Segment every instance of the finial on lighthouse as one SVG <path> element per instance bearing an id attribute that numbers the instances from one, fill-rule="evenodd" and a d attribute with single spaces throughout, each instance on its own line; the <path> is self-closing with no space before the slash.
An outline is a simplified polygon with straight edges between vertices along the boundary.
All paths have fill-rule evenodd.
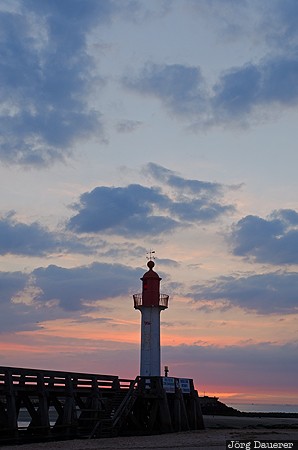
<path id="1" fill-rule="evenodd" d="M 155 265 L 154 261 L 150 260 L 149 260 L 147 264 L 147 266 L 151 271 Z"/>

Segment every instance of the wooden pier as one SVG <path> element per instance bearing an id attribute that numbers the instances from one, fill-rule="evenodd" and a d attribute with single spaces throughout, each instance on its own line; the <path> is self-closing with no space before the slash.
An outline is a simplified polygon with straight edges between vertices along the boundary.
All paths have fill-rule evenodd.
<path id="1" fill-rule="evenodd" d="M 185 379 L 158 377 L 138 377 L 134 380 L 122 379 L 116 376 L 5 367 L 0 367 L 0 445 L 39 441 L 81 438 L 96 438 L 123 435 L 141 435 L 200 429 L 204 428 L 198 394 L 191 379 Z"/>

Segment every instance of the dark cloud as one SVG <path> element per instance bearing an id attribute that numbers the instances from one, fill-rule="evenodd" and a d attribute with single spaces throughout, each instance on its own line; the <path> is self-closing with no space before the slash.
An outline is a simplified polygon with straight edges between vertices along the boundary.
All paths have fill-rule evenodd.
<path id="1" fill-rule="evenodd" d="M 212 311 L 218 304 L 218 308 L 225 310 L 234 307 L 239 307 L 245 310 L 254 312 L 258 314 L 293 314 L 298 312 L 298 298 L 297 294 L 298 284 L 298 274 L 294 272 L 273 272 L 275 273 L 260 274 L 256 275 L 220 277 L 219 279 L 204 285 L 194 285 L 191 292 L 188 296 L 197 302 L 199 309 L 207 311 Z"/>
<path id="2" fill-rule="evenodd" d="M 170 202 L 169 198 L 161 193 L 159 189 L 155 188 L 149 188 L 134 184 L 126 187 L 98 187 L 88 193 L 84 193 L 80 199 L 80 203 L 73 207 L 79 211 L 77 215 L 71 218 L 68 225 L 70 229 L 80 232 L 103 232 L 131 236 L 136 236 L 159 233 L 172 230 L 178 226 L 178 222 L 168 217 L 154 213 L 154 207 L 163 210 L 167 210 Z"/>
<path id="3" fill-rule="evenodd" d="M 238 222 L 234 227 L 230 237 L 230 241 L 234 255 L 250 258 L 256 262 L 267 263 L 275 265 L 290 264 L 298 264 L 298 259 L 297 250 L 298 244 L 298 214 L 295 210 L 279 210 L 274 212 L 266 219 L 251 215 L 245 217 Z"/>
<path id="4" fill-rule="evenodd" d="M 281 56 L 264 60 L 257 64 L 248 64 L 242 67 L 237 67 L 232 69 L 221 75 L 218 82 L 214 87 L 214 95 L 211 99 L 213 114 L 215 122 L 219 122 L 223 120 L 233 120 L 246 119 L 248 115 L 253 113 L 256 109 L 271 106 L 288 107 L 297 106 L 298 102 L 298 90 L 296 81 L 298 74 L 298 61 L 297 57 Z"/>
<path id="5" fill-rule="evenodd" d="M 17 272 L 0 272 L 0 300 L 2 307 L 4 303 L 9 303 L 12 297 L 14 297 L 18 292 L 24 288 L 28 280 L 28 275 L 19 271 Z"/>
<path id="6" fill-rule="evenodd" d="M 52 265 L 45 268 L 37 268 L 32 273 L 35 287 L 40 291 L 35 297 L 35 301 L 42 303 L 53 300 L 57 301 L 61 308 L 68 311 L 72 311 L 88 309 L 87 303 L 123 295 L 129 296 L 133 291 L 134 286 L 142 273 L 142 269 L 136 269 L 119 264 L 92 263 L 91 265 L 72 268 L 69 269 Z"/>
<path id="7" fill-rule="evenodd" d="M 16 303 L 12 300 L 18 297 L 19 293 L 22 292 L 30 281 L 30 275 L 19 271 L 15 272 L 0 272 L 0 305 L 1 309 L 0 320 L 0 334 L 9 331 L 35 329 L 39 327 L 36 324 L 36 318 L 34 314 L 34 308 L 24 303 Z"/>
<path id="8" fill-rule="evenodd" d="M 170 209 L 171 213 L 180 218 L 180 220 L 187 222 L 211 222 L 215 220 L 222 215 L 230 212 L 234 211 L 234 207 L 230 206 L 222 205 L 217 202 L 213 202 L 211 201 L 207 202 L 203 199 L 193 199 L 190 201 L 184 201 L 176 202 L 172 204 Z"/>
<path id="9" fill-rule="evenodd" d="M 176 174 L 175 172 L 153 163 L 149 163 L 144 169 L 143 173 L 151 175 L 156 180 L 166 187 L 173 188 L 172 193 L 173 200 L 169 208 L 171 215 L 178 218 L 183 222 L 207 222 L 212 221 L 222 215 L 234 211 L 233 205 L 226 205 L 221 202 L 226 187 L 218 183 L 207 182 L 193 179 L 186 179 Z"/>
<path id="10" fill-rule="evenodd" d="M 150 66 L 150 71 L 146 67 L 137 78 L 125 79 L 125 86 L 141 94 L 150 94 L 160 99 L 163 104 L 174 114 L 183 116 L 192 123 L 194 129 L 198 126 L 209 126 L 229 124 L 246 124 L 263 110 L 270 108 L 277 111 L 281 108 L 297 107 L 298 101 L 298 89 L 296 81 L 298 74 L 298 60 L 296 54 L 264 58 L 258 63 L 249 62 L 241 66 L 232 68 L 220 74 L 216 83 L 211 87 L 206 87 L 199 68 L 184 66 Z M 172 72 L 178 76 L 168 76 Z"/>
<path id="11" fill-rule="evenodd" d="M 169 232 L 181 227 L 185 227 L 191 224 L 207 222 L 217 219 L 222 215 L 233 210 L 233 206 L 221 204 L 220 185 L 196 180 L 187 180 L 160 166 L 151 163 L 144 172 L 156 178 L 162 183 L 162 188 L 156 187 L 145 187 L 137 184 L 133 184 L 126 187 L 98 187 L 91 191 L 81 195 L 80 202 L 72 207 L 79 212 L 69 220 L 68 228 L 81 233 L 96 233 L 100 232 L 134 237 L 148 235 L 156 235 Z M 168 187 L 173 188 L 171 193 L 163 193 Z"/>
<path id="12" fill-rule="evenodd" d="M 243 67 L 232 69 L 221 76 L 218 82 L 214 87 L 214 96 L 211 101 L 213 105 L 214 114 L 218 114 L 218 109 L 220 109 L 221 114 L 225 113 L 225 116 L 235 116 L 249 113 L 253 107 L 257 102 L 260 90 L 261 74 L 257 66 L 250 64 Z"/>
<path id="13" fill-rule="evenodd" d="M 204 81 L 199 68 L 186 66 L 180 64 L 166 65 L 167 64 L 160 65 L 148 63 L 137 77 L 130 76 L 123 79 L 123 84 L 128 88 L 146 95 L 151 95 L 161 99 L 167 108 L 173 113 L 183 115 L 202 113 L 206 107 Z"/>
<path id="14" fill-rule="evenodd" d="M 224 187 L 221 184 L 191 179 L 186 179 L 178 175 L 174 172 L 166 168 L 154 163 L 148 163 L 143 170 L 144 174 L 150 174 L 154 179 L 159 181 L 165 184 L 178 190 L 178 192 L 189 193 L 197 195 L 199 194 L 202 197 L 210 198 L 214 196 L 221 195 Z"/>
<path id="15" fill-rule="evenodd" d="M 31 256 L 41 256 L 53 253 L 69 252 L 80 253 L 91 253 L 94 251 L 91 246 L 83 243 L 74 236 L 70 237 L 60 232 L 51 232 L 37 222 L 29 224 L 21 223 L 14 219 L 14 213 L 11 213 L 3 217 L 0 217 L 0 255 L 13 254 Z"/>
<path id="16" fill-rule="evenodd" d="M 93 310 L 92 304 L 99 300 L 109 299 L 121 296 L 127 296 L 127 301 L 132 303 L 132 295 L 138 288 L 140 276 L 144 273 L 144 269 L 131 267 L 119 264 L 95 263 L 86 266 L 82 266 L 68 269 L 54 265 L 37 268 L 30 273 L 18 272 L 0 272 L 0 304 L 1 308 L 0 323 L 0 332 L 7 331 L 34 330 L 42 327 L 42 322 L 47 321 L 66 318 L 71 319 L 76 322 L 85 320 L 80 317 L 81 312 Z M 99 318 L 100 322 L 111 320 L 106 318 Z M 96 305 L 96 309 L 100 312 L 100 306 Z M 115 307 L 112 302 L 111 308 Z"/>
<path id="17" fill-rule="evenodd" d="M 60 319 L 67 317 L 67 312 L 65 312 L 57 305 L 53 305 L 38 304 L 40 303 L 30 301 L 29 296 L 29 291 L 28 291 L 25 299 L 25 292 L 22 290 L 23 286 L 26 290 L 25 284 L 21 286 L 19 286 L 20 291 L 15 291 L 12 297 L 5 303 L 1 297 L 0 300 L 1 311 L 0 320 L 0 334 L 20 332 L 21 331 L 34 331 L 43 328 L 42 322 Z M 26 285 L 31 285 L 30 278 L 28 275 L 22 274 L 27 281 Z M 0 273 L 0 281 L 3 277 L 3 273 Z M 11 277 L 16 276 L 12 272 Z M 10 283 L 13 283 L 12 278 Z M 31 296 L 34 294 L 31 291 Z"/>
<path id="18" fill-rule="evenodd" d="M 56 160 L 62 160 L 70 153 L 72 144 L 77 139 L 101 130 L 100 116 L 89 108 L 86 99 L 90 86 L 94 80 L 92 72 L 93 64 L 86 48 L 86 35 L 91 27 L 110 20 L 114 7 L 111 1 L 89 0 L 85 2 L 78 0 L 42 0 L 29 0 L 18 4 L 18 10 L 0 12 L 1 39 L 0 44 L 0 102 L 1 108 L 0 131 L 0 159 L 6 163 L 15 163 L 36 166 L 48 165 Z"/>

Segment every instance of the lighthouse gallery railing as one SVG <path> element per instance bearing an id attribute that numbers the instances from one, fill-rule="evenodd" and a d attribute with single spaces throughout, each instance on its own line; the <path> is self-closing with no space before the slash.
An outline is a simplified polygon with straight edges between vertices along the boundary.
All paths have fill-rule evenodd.
<path id="1" fill-rule="evenodd" d="M 164 294 L 160 294 L 159 299 L 159 306 L 166 308 L 168 308 L 168 305 L 169 295 Z M 142 301 L 142 293 L 138 293 L 140 294 L 135 294 L 133 295 L 134 303 L 134 307 L 136 308 L 142 306 L 143 302 Z"/>

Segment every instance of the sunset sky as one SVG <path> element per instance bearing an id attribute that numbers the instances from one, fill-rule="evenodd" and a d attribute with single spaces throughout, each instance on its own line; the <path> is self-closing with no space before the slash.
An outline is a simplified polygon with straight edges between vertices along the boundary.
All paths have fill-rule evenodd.
<path id="1" fill-rule="evenodd" d="M 162 278 L 161 292 L 170 295 L 170 308 L 162 313 L 162 365 L 169 365 L 169 376 L 193 378 L 200 394 L 218 395 L 228 402 L 298 403 L 298 324 L 298 174 L 298 0 L 0 0 L 0 173 L 1 187 L 0 220 L 0 365 L 111 374 L 134 379 L 139 373 L 140 313 L 133 308 L 132 294 L 140 292 L 149 249 L 156 250 L 156 270 Z"/>

